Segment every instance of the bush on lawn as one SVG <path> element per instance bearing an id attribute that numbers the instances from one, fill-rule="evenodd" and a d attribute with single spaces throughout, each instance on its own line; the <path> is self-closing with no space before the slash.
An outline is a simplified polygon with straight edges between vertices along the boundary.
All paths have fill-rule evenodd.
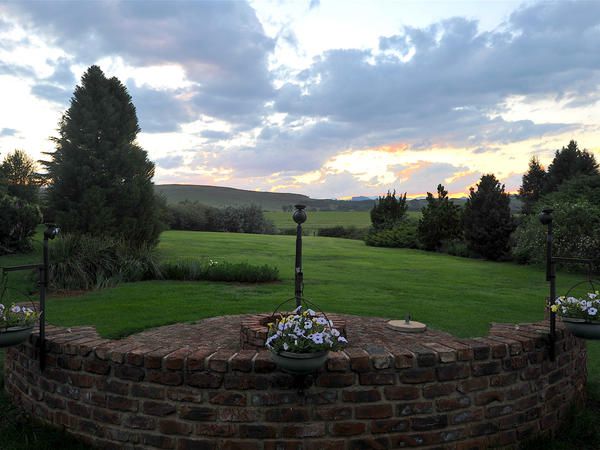
<path id="1" fill-rule="evenodd" d="M 369 230 L 365 228 L 359 228 L 352 226 L 347 227 L 341 226 L 330 227 L 320 228 L 318 231 L 318 236 L 329 237 L 342 238 L 360 240 L 364 240 Z"/>
<path id="2" fill-rule="evenodd" d="M 51 242 L 49 275 L 52 290 L 80 290 L 97 289 L 115 285 L 120 282 L 139 281 L 149 279 L 161 278 L 160 270 L 156 253 L 151 245 L 132 246 L 121 239 L 94 236 L 83 234 L 64 234 Z"/>
<path id="3" fill-rule="evenodd" d="M 209 259 L 205 261 L 194 259 L 183 259 L 185 260 L 167 261 L 161 265 L 161 272 L 164 279 L 183 281 L 214 281 L 237 282 L 253 283 L 275 281 L 279 280 L 279 272 L 276 267 L 267 265 L 253 265 L 246 262 L 237 263 L 213 261 Z"/>
<path id="4" fill-rule="evenodd" d="M 30 250 L 32 246 L 31 240 L 35 232 L 35 228 L 42 220 L 42 216 L 38 207 L 23 200 L 7 195 L 0 194 L 0 231 L 0 255 L 16 252 L 24 252 Z"/>
<path id="5" fill-rule="evenodd" d="M 365 239 L 366 245 L 378 247 L 414 248 L 419 248 L 418 234 L 417 230 L 418 222 L 413 220 L 404 220 L 390 229 L 386 229 L 378 231 L 373 229 L 369 232 Z"/>

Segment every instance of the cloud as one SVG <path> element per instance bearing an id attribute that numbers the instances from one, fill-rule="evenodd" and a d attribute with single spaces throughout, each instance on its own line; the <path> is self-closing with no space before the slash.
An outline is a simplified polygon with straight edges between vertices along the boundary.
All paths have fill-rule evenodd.
<path id="1" fill-rule="evenodd" d="M 8 128 L 0 128 L 0 137 L 10 137 L 16 135 L 17 131 L 16 129 Z"/>
<path id="2" fill-rule="evenodd" d="M 42 82 L 44 83 L 39 83 L 32 86 L 31 91 L 35 96 L 42 98 L 49 101 L 54 102 L 61 104 L 66 104 L 72 94 L 72 91 L 52 84 Z"/>
<path id="3" fill-rule="evenodd" d="M 232 133 L 223 131 L 211 130 L 206 130 L 201 132 L 201 137 L 211 140 L 224 140 L 228 139 L 232 137 Z"/>
<path id="4" fill-rule="evenodd" d="M 180 124 L 192 121 L 197 118 L 190 106 L 188 101 L 177 98 L 178 91 L 169 91 L 152 89 L 142 86 L 141 88 L 134 83 L 128 83 L 127 88 L 135 106 L 141 128 L 143 132 L 153 133 L 168 132 L 175 132 L 180 130 Z"/>
<path id="5" fill-rule="evenodd" d="M 182 155 L 172 155 L 156 159 L 156 163 L 160 168 L 167 169 L 173 169 L 182 166 L 184 161 Z"/>
<path id="6" fill-rule="evenodd" d="M 318 8 L 320 5 L 320 0 L 310 0 L 309 6 L 309 10 L 312 10 Z"/>
<path id="7" fill-rule="evenodd" d="M 559 96 L 581 102 L 596 101 L 599 95 L 600 59 L 592 57 L 600 52 L 600 4 L 557 2 L 537 4 L 513 14 L 504 28 L 490 32 L 478 32 L 478 22 L 461 18 L 448 19 L 425 28 L 405 27 L 401 34 L 380 38 L 379 51 L 350 49 L 328 51 L 294 79 L 287 81 L 278 91 L 275 106 L 278 111 L 297 117 L 320 119 L 323 123 L 309 130 L 301 129 L 280 135 L 286 144 L 292 139 L 298 148 L 315 146 L 321 138 L 335 130 L 353 130 L 347 134 L 340 134 L 331 151 L 345 145 L 357 146 L 366 139 L 373 146 L 386 142 L 401 141 L 410 143 L 412 148 L 428 148 L 433 144 L 462 147 L 489 147 L 572 130 L 576 126 L 565 123 L 536 123 L 530 120 L 508 121 L 501 116 L 507 98 L 515 95 L 524 96 L 525 100 Z M 585 21 L 569 20 L 564 23 L 560 18 L 571 14 L 573 8 L 575 17 L 587 15 Z M 318 147 L 321 151 L 328 152 L 327 147 Z"/>
<path id="8" fill-rule="evenodd" d="M 267 59 L 274 46 L 274 41 L 266 35 L 252 8 L 245 2 L 137 2 L 115 1 L 73 2 L 55 1 L 57 2 L 11 3 L 4 5 L 4 9 L 24 22 L 31 31 L 45 36 L 77 59 L 80 64 L 89 65 L 104 57 L 121 57 L 131 65 L 142 66 L 178 64 L 184 67 L 187 75 L 197 86 L 193 101 L 197 114 L 206 114 L 232 121 L 244 121 L 262 113 L 264 106 L 274 95 Z"/>

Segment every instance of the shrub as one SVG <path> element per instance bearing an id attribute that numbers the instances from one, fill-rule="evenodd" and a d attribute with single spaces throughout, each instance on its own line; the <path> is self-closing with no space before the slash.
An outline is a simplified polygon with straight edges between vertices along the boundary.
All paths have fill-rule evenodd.
<path id="1" fill-rule="evenodd" d="M 365 243 L 370 246 L 381 247 L 417 248 L 419 247 L 417 231 L 417 222 L 412 220 L 406 220 L 401 222 L 391 229 L 377 231 L 373 229 L 369 232 L 365 239 Z"/>
<path id="2" fill-rule="evenodd" d="M 184 259 L 182 260 L 170 261 L 164 262 L 161 266 L 161 273 L 164 279 L 183 281 L 199 281 L 203 280 L 210 281 L 240 282 L 253 283 L 275 281 L 279 280 L 279 271 L 275 266 L 263 265 L 259 266 L 250 264 L 246 262 L 239 263 L 221 262 L 210 260 L 203 261 L 195 259 Z"/>
<path id="3" fill-rule="evenodd" d="M 168 219 L 169 227 L 174 230 L 199 231 L 208 231 L 211 229 L 210 222 L 211 218 L 215 213 L 216 208 L 210 207 L 197 202 L 184 201 L 177 204 L 168 206 Z"/>
<path id="4" fill-rule="evenodd" d="M 296 236 L 297 234 L 297 228 L 295 227 L 291 227 L 289 228 L 280 228 L 276 230 L 277 234 L 284 235 Z M 302 235 L 305 236 L 314 236 L 316 232 L 314 229 L 302 227 Z"/>
<path id="5" fill-rule="evenodd" d="M 419 240 L 426 250 L 437 250 L 442 246 L 442 241 L 460 238 L 462 234 L 461 211 L 459 206 L 455 205 L 448 197 L 448 193 L 440 183 L 437 188 L 437 198 L 428 192 L 426 200 L 427 204 L 422 210 L 422 218 L 419 220 L 418 231 Z"/>
<path id="6" fill-rule="evenodd" d="M 220 209 L 204 205 L 197 202 L 190 202 L 186 201 L 168 207 L 169 222 L 171 229 L 193 231 L 209 231 L 232 232 L 259 234 L 274 234 L 276 230 L 272 222 L 266 219 L 262 210 L 259 206 L 253 205 L 237 207 L 228 207 Z"/>
<path id="7" fill-rule="evenodd" d="M 554 209 L 553 216 L 554 251 L 555 255 L 570 257 L 597 259 L 600 248 L 600 206 L 596 204 L 583 199 L 572 199 L 571 203 L 554 199 L 552 194 L 541 199 L 535 211 L 539 213 L 543 207 L 550 207 Z M 515 246 L 513 250 L 513 256 L 519 263 L 528 263 L 541 264 L 545 263 L 546 237 L 546 227 L 541 224 L 537 214 L 533 214 L 523 221 L 515 233 Z M 594 271 L 598 272 L 600 268 L 597 264 Z"/>
<path id="8" fill-rule="evenodd" d="M 506 256 L 510 250 L 510 237 L 515 228 L 510 208 L 510 197 L 494 175 L 490 174 L 482 176 L 476 190 L 471 187 L 469 197 L 465 206 L 463 218 L 464 236 L 470 250 L 479 255 L 491 260 L 497 260 Z"/>
<path id="9" fill-rule="evenodd" d="M 74 234 L 65 234 L 51 242 L 49 276 L 52 289 L 61 290 L 81 290 L 96 289 L 115 285 L 120 282 L 134 281 L 161 278 L 160 270 L 155 251 L 150 245 L 132 247 L 122 240 L 113 238 Z"/>
<path id="10" fill-rule="evenodd" d="M 8 195 L 4 195 L 0 194 L 0 231 L 0 255 L 10 253 L 28 251 L 32 248 L 31 240 L 35 232 L 36 226 L 41 223 L 42 217 L 39 208 L 35 205 Z"/>
<path id="11" fill-rule="evenodd" d="M 450 239 L 448 240 L 443 240 L 441 244 L 440 251 L 452 255 L 462 257 L 473 257 L 472 253 L 469 249 L 465 241 L 458 239 Z"/>
<path id="12" fill-rule="evenodd" d="M 398 224 L 405 218 L 407 208 L 406 197 L 406 193 L 396 198 L 396 192 L 391 193 L 389 190 L 384 198 L 383 196 L 378 198 L 370 213 L 372 225 L 375 230 L 393 229 Z"/>
<path id="13" fill-rule="evenodd" d="M 368 229 L 364 228 L 357 228 L 353 226 L 346 227 L 342 226 L 336 226 L 332 227 L 319 228 L 318 232 L 318 236 L 351 239 L 360 240 L 364 240 L 368 233 Z"/>

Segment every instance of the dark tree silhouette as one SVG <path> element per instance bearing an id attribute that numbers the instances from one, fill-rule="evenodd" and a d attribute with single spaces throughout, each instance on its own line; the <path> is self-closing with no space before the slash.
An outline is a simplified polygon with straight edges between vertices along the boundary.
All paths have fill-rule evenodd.
<path id="1" fill-rule="evenodd" d="M 122 236 L 132 244 L 156 243 L 162 227 L 160 218 L 161 210 L 153 188 L 154 164 L 148 159 L 147 154 L 135 141 L 140 130 L 135 108 L 125 86 L 116 78 L 106 78 L 99 66 L 91 66 L 82 77 L 81 85 L 76 87 L 69 109 L 65 113 L 59 125 L 59 136 L 55 138 L 56 150 L 46 165 L 50 182 L 48 190 L 48 204 L 60 226 L 67 231 Z"/>
<path id="2" fill-rule="evenodd" d="M 471 188 L 469 197 L 465 206 L 464 217 L 464 233 L 469 249 L 488 259 L 496 260 L 508 253 L 510 236 L 516 227 L 510 209 L 510 196 L 492 173 L 481 177 L 480 181 L 477 185 L 477 189 Z"/>

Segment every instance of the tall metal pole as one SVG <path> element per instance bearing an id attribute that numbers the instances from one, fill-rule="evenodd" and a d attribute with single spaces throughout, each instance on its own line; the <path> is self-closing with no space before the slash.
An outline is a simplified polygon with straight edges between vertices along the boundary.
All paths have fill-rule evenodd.
<path id="1" fill-rule="evenodd" d="M 556 277 L 555 262 L 552 255 L 553 237 L 553 220 L 552 215 L 553 209 L 548 208 L 543 210 L 539 217 L 542 224 L 547 225 L 546 254 L 546 279 L 549 283 L 549 293 L 548 306 L 550 309 L 550 358 L 553 362 L 555 358 L 556 326 L 556 313 L 551 308 L 556 299 Z"/>
<path id="2" fill-rule="evenodd" d="M 302 223 L 306 222 L 307 216 L 305 209 L 306 205 L 295 205 L 296 209 L 293 214 L 293 220 L 297 223 L 296 244 L 295 273 L 295 293 L 296 307 L 300 307 L 302 303 L 303 289 L 302 255 Z"/>
<path id="3" fill-rule="evenodd" d="M 46 320 L 46 291 L 49 285 L 49 256 L 48 243 L 50 239 L 54 239 L 59 233 L 60 229 L 55 224 L 46 224 L 46 228 L 44 232 L 43 241 L 43 263 L 40 269 L 40 306 L 39 339 L 40 369 L 42 372 L 45 368 L 46 362 L 45 324 Z"/>
<path id="4" fill-rule="evenodd" d="M 43 264 L 40 270 L 40 307 L 39 330 L 39 341 L 40 369 L 42 372 L 45 368 L 46 358 L 45 331 L 46 299 L 46 290 L 48 286 L 49 277 L 48 270 L 49 265 L 48 246 L 48 241 L 49 237 L 47 232 L 44 232 L 43 247 Z"/>

